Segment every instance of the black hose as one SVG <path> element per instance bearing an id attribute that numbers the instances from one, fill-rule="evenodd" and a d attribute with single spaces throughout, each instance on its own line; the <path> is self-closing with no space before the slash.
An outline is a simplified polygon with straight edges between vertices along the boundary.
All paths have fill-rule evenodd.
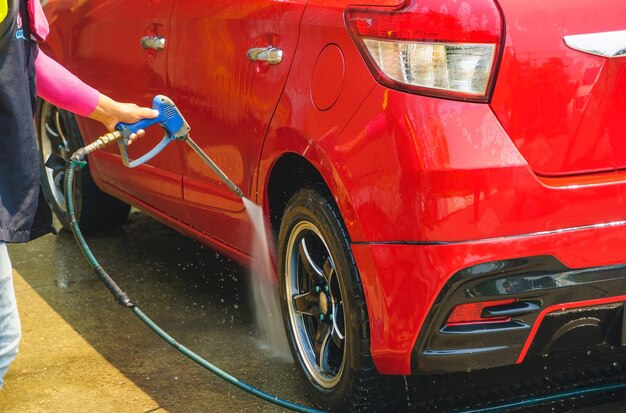
<path id="1" fill-rule="evenodd" d="M 83 236 L 75 216 L 74 208 L 72 199 L 73 177 L 75 170 L 86 166 L 85 149 L 81 148 L 71 157 L 68 163 L 65 178 L 66 197 L 65 197 L 67 210 L 70 220 L 71 228 L 78 243 L 87 260 L 96 274 L 115 298 L 120 305 L 130 309 L 137 317 L 160 337 L 182 354 L 227 382 L 253 395 L 269 402 L 293 411 L 307 413 L 323 413 L 323 411 L 307 406 L 294 403 L 263 391 L 231 375 L 217 367 L 179 343 L 163 330 L 137 307 L 119 287 L 98 262 L 89 247 Z"/>

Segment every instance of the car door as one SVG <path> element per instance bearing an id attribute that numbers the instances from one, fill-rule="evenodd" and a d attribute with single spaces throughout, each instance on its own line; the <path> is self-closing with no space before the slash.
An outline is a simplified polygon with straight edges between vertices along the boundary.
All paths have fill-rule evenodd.
<path id="1" fill-rule="evenodd" d="M 170 28 L 170 19 L 174 0 L 144 0 L 138 1 L 109 0 L 76 2 L 75 8 L 76 24 L 72 33 L 72 54 L 66 62 L 80 77 L 103 93 L 119 101 L 132 102 L 144 106 L 151 106 L 154 95 L 169 93 L 166 74 L 169 49 L 168 39 Z M 171 145 L 145 165 L 134 169 L 123 167 L 117 146 L 113 145 L 107 152 L 101 151 L 90 156 L 90 161 L 99 177 L 127 193 L 168 214 L 183 219 L 187 216 L 182 201 L 182 174 L 180 153 L 177 145 Z M 163 130 L 157 126 L 147 129 L 145 137 L 135 142 L 129 150 L 130 157 L 135 158 L 146 152 L 163 138 Z M 90 120 L 80 119 L 82 133 L 91 139 L 103 133 L 105 129 L 98 123 Z M 165 39 L 164 47 L 158 44 L 158 39 Z"/>
<path id="2" fill-rule="evenodd" d="M 265 134 L 287 77 L 296 48 L 300 21 L 306 1 L 247 0 L 243 1 L 221 0 L 176 0 L 172 22 L 172 44 L 169 71 L 177 103 L 190 125 L 192 137 L 243 192 L 246 197 L 253 197 L 253 180 Z M 184 168 L 183 187 L 184 198 L 193 226 L 231 246 L 244 250 L 248 249 L 250 225 L 243 210 L 243 204 L 189 148 L 184 148 L 183 159 Z M 273 64 L 263 60 L 251 61 L 247 53 L 252 49 L 259 51 L 270 46 L 282 52 L 282 60 Z"/>

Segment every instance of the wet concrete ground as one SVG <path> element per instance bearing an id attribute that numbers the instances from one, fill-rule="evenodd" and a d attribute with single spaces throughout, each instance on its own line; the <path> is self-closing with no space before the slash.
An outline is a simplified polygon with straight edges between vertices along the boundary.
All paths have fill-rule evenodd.
<path id="1" fill-rule="evenodd" d="M 24 334 L 20 355 L 7 375 L 5 388 L 0 394 L 0 412 L 264 412 L 283 411 L 229 385 L 197 366 L 159 339 L 128 310 L 117 305 L 89 268 L 70 233 L 64 231 L 58 237 L 48 236 L 28 244 L 10 246 Z M 87 237 L 89 244 L 104 267 L 144 312 L 182 343 L 213 363 L 249 383 L 296 402 L 310 404 L 302 381 L 292 363 L 261 348 L 262 341 L 255 327 L 247 271 L 225 258 L 140 213 L 134 212 L 128 225 L 119 230 Z M 584 410 L 589 413 L 626 411 L 625 402 Z"/>
<path id="2" fill-rule="evenodd" d="M 283 411 L 231 386 L 194 364 L 162 341 L 129 311 L 117 305 L 88 266 L 70 233 L 63 230 L 59 236 L 47 236 L 28 244 L 8 246 L 16 277 L 18 302 L 24 327 L 23 340 L 19 356 L 7 375 L 5 388 L 0 393 L 0 412 L 150 412 L 154 411 L 183 412 L 261 412 Z M 180 342 L 221 368 L 252 384 L 300 403 L 310 403 L 292 362 L 261 349 L 249 296 L 247 271 L 229 260 L 141 214 L 133 213 L 129 224 L 116 231 L 86 237 L 100 262 L 142 310 Z"/>

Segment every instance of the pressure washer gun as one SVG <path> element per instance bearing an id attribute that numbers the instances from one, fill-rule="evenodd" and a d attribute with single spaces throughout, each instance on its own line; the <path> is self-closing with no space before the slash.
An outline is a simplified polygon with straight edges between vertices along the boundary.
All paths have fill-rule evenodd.
<path id="1" fill-rule="evenodd" d="M 164 95 L 157 95 L 153 100 L 152 108 L 160 112 L 157 117 L 150 119 L 144 119 L 132 124 L 120 123 L 116 125 L 116 131 L 103 135 L 90 144 L 76 151 L 73 156 L 83 161 L 86 155 L 117 141 L 124 166 L 134 168 L 150 160 L 159 153 L 172 142 L 176 140 L 186 142 L 237 196 L 243 198 L 243 193 L 221 170 L 197 144 L 189 137 L 190 127 L 172 100 Z M 164 138 L 149 151 L 137 159 L 131 160 L 128 154 L 128 147 L 130 135 L 140 130 L 158 124 L 164 129 Z"/>
<path id="2" fill-rule="evenodd" d="M 146 162 L 151 159 L 163 150 L 167 145 L 175 140 L 185 141 L 189 136 L 190 127 L 176 106 L 170 98 L 162 95 L 157 95 L 153 100 L 153 109 L 157 110 L 159 114 L 155 118 L 149 119 L 144 119 L 132 124 L 120 123 L 116 125 L 116 129 L 121 132 L 123 137 L 117 140 L 118 145 L 123 162 L 126 167 L 134 168 Z M 163 138 L 155 147 L 139 158 L 133 161 L 130 160 L 127 149 L 130 135 L 137 132 L 142 129 L 146 129 L 151 126 L 157 123 L 161 125 L 165 133 Z"/>

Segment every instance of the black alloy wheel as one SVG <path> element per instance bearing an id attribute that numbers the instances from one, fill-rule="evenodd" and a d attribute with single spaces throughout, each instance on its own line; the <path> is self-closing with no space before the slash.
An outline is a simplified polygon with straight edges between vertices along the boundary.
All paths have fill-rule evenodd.
<path id="1" fill-rule="evenodd" d="M 343 373 L 345 358 L 345 326 L 342 293 L 332 256 L 318 228 L 310 221 L 302 220 L 294 226 L 287 242 L 287 255 L 285 261 L 285 270 L 289 277 L 285 280 L 288 297 L 292 297 L 287 302 L 294 338 L 302 356 L 307 371 L 318 385 L 324 388 L 332 388 L 338 383 Z"/>
<path id="2" fill-rule="evenodd" d="M 37 144 L 40 156 L 40 169 L 41 185 L 47 201 L 55 215 L 66 229 L 70 229 L 69 218 L 67 214 L 65 203 L 65 170 L 53 170 L 44 166 L 48 158 L 54 154 L 66 159 L 75 151 L 85 145 L 77 125 L 74 115 L 43 100 L 39 100 L 36 113 Z M 85 231 L 94 231 L 115 228 L 126 221 L 130 210 L 130 206 L 104 193 L 98 189 L 89 172 L 88 166 L 76 172 L 74 180 L 73 198 L 76 217 L 81 228 Z"/>
<path id="3" fill-rule="evenodd" d="M 278 243 L 281 306 L 286 330 L 292 354 L 300 371 L 305 378 L 312 397 L 321 408 L 333 411 L 375 411 L 385 405 L 384 411 L 394 403 L 387 388 L 390 381 L 376 373 L 369 349 L 369 328 L 366 303 L 358 271 L 351 252 L 349 238 L 337 208 L 325 189 L 304 188 L 298 191 L 287 204 L 280 228 Z"/>

